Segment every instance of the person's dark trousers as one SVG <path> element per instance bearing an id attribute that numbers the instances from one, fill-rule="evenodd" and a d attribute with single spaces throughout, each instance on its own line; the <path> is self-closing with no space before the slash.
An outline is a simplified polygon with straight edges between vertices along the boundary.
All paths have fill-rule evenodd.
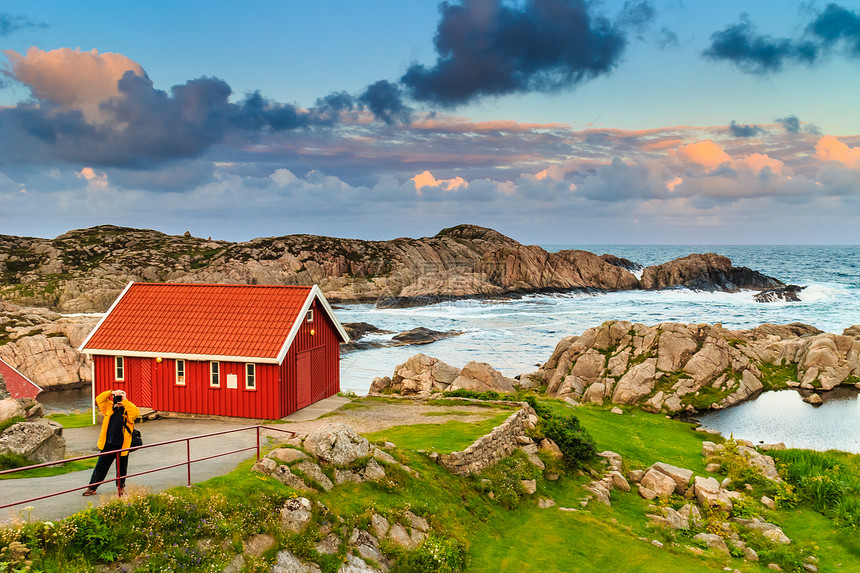
<path id="1" fill-rule="evenodd" d="M 94 469 L 89 483 L 92 484 L 103 481 L 111 467 L 115 466 L 116 457 L 116 453 L 105 453 L 99 457 L 96 465 Z M 125 475 L 127 474 L 128 460 L 128 456 L 119 455 L 120 463 L 119 462 L 121 478 L 119 482 L 119 487 L 124 489 L 125 483 Z M 112 452 L 122 447 L 120 446 L 106 446 L 101 452 Z M 90 485 L 89 489 L 93 490 L 97 489 L 97 485 Z"/>

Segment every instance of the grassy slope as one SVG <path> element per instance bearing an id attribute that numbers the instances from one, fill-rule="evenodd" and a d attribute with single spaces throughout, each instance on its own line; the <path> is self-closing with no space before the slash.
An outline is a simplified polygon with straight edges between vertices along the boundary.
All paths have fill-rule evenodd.
<path id="1" fill-rule="evenodd" d="M 431 427 L 421 425 L 395 428 L 369 436 L 375 439 L 389 439 L 401 446 L 395 455 L 420 473 L 418 480 L 390 471 L 392 478 L 380 483 L 349 484 L 312 496 L 353 526 L 366 527 L 373 511 L 394 518 L 406 508 L 426 517 L 436 530 L 467 545 L 469 557 L 468 572 L 622 571 L 656 573 L 667 571 L 716 572 L 728 566 L 746 573 L 768 571 L 765 563 L 754 563 L 713 553 L 697 556 L 679 546 L 656 547 L 648 542 L 660 535 L 648 529 L 645 513 L 648 503 L 635 493 L 612 492 L 612 508 L 594 502 L 584 509 L 579 507 L 583 484 L 592 478 L 581 476 L 563 476 L 557 482 L 538 480 L 538 494 L 524 497 L 517 509 L 507 510 L 481 492 L 480 478 L 454 476 L 415 450 L 443 449 L 439 444 L 456 445 L 449 434 L 456 432 L 458 441 L 468 444 L 509 414 L 505 412 L 479 424 L 450 423 Z M 599 450 L 610 449 L 623 455 L 628 468 L 646 466 L 658 460 L 704 472 L 701 442 L 712 437 L 692 431 L 689 425 L 656 415 L 630 410 L 620 417 L 601 407 L 581 407 L 573 411 L 556 402 L 552 407 L 575 413 L 593 436 Z M 818 546 L 820 572 L 860 571 L 860 542 L 856 541 L 853 529 L 838 529 L 832 521 L 804 505 L 794 509 L 776 511 L 772 517 L 796 543 Z M 260 495 L 283 496 L 289 491 L 272 479 L 248 473 L 249 461 L 230 474 L 190 488 L 177 488 L 173 493 L 184 507 L 194 507 L 221 495 L 237 506 L 249 505 L 243 512 L 259 513 L 262 508 L 255 498 Z M 154 531 L 168 549 L 175 541 L 182 547 L 194 543 L 172 526 Z M 539 497 L 552 497 L 559 506 L 542 510 L 536 505 Z M 228 517 L 222 527 L 235 528 L 236 517 Z M 139 520 L 138 528 L 144 529 L 157 520 Z M 233 534 L 234 542 L 256 530 Z M 61 558 L 52 557 L 43 564 L 63 562 Z M 577 508 L 574 512 L 561 511 L 559 507 Z M 156 558 L 166 549 L 154 548 Z"/>

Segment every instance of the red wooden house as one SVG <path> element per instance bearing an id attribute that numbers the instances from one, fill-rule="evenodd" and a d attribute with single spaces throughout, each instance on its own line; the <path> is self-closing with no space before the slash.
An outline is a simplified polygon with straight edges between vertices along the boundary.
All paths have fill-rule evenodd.
<path id="1" fill-rule="evenodd" d="M 0 372 L 3 376 L 6 388 L 12 398 L 35 398 L 42 390 L 41 388 L 17 370 L 7 363 L 0 359 Z"/>
<path id="2" fill-rule="evenodd" d="M 350 340 L 318 287 L 149 283 L 130 283 L 78 349 L 93 357 L 93 395 L 108 389 L 124 389 L 134 404 L 160 411 L 276 420 L 339 391 L 339 343 Z"/>

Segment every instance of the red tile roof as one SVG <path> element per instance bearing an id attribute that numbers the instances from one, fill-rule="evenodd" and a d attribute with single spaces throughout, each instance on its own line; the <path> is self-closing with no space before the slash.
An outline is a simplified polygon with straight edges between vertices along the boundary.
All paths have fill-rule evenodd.
<path id="1" fill-rule="evenodd" d="M 10 393 L 12 398 L 20 398 L 27 397 L 34 398 L 41 392 L 41 388 L 0 358 L 0 373 L 4 377 L 6 389 Z"/>
<path id="2" fill-rule="evenodd" d="M 159 283 L 132 283 L 82 346 L 81 350 L 148 354 L 275 359 L 287 340 L 297 318 L 312 291 L 312 287 L 302 286 L 217 285 Z"/>

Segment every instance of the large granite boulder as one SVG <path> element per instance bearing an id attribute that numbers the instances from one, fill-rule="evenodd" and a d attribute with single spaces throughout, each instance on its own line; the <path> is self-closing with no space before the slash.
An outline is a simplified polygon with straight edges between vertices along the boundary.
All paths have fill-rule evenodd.
<path id="1" fill-rule="evenodd" d="M 62 426 L 55 422 L 47 420 L 40 420 L 36 422 L 23 422 L 17 423 L 6 429 L 0 436 L 0 453 L 20 455 L 36 463 L 60 461 L 65 457 L 66 443 L 62 433 Z"/>
<path id="2" fill-rule="evenodd" d="M 487 363 L 473 361 L 466 364 L 448 389 L 450 391 L 461 389 L 479 392 L 493 391 L 503 393 L 512 393 L 515 391 L 514 386 L 515 381 L 504 376 Z"/>
<path id="3" fill-rule="evenodd" d="M 17 400 L 12 398 L 7 398 L 0 401 L 0 423 L 4 422 L 13 418 L 26 418 L 26 413 Z"/>
<path id="4" fill-rule="evenodd" d="M 411 357 L 405 362 L 396 367 L 392 378 L 378 378 L 374 380 L 370 388 L 370 392 L 381 392 L 389 390 L 404 395 L 429 395 L 432 391 L 440 392 L 448 389 L 453 382 L 460 374 L 460 370 L 432 357 L 420 353 Z"/>
<path id="5" fill-rule="evenodd" d="M 372 448 L 368 440 L 362 437 L 351 428 L 343 424 L 330 424 L 312 432 L 305 438 L 303 445 L 306 450 L 320 460 L 338 466 L 345 466 L 358 459 L 369 457 L 372 453 Z"/>
<path id="6" fill-rule="evenodd" d="M 669 498 L 676 490 L 677 485 L 675 480 L 670 476 L 662 472 L 657 470 L 652 467 L 646 471 L 640 482 L 640 486 L 644 487 L 653 492 L 659 497 L 665 499 Z"/>

